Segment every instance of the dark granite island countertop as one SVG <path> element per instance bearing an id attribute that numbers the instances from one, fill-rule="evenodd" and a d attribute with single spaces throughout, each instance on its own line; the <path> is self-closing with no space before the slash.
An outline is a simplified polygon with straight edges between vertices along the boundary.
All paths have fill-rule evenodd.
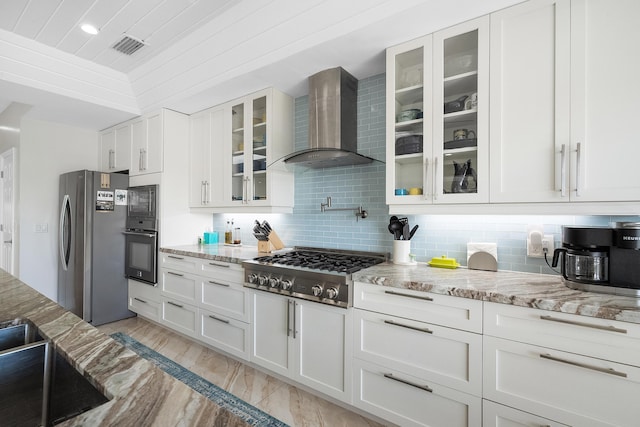
<path id="1" fill-rule="evenodd" d="M 640 299 L 636 298 L 573 290 L 565 286 L 560 276 L 502 271 L 494 272 L 471 270 L 465 268 L 449 269 L 431 267 L 423 263 L 412 266 L 383 263 L 354 273 L 352 277 L 355 282 L 361 282 L 397 288 L 428 292 L 553 311 L 636 323 L 640 323 Z"/>
<path id="2" fill-rule="evenodd" d="M 118 343 L 106 335 L 11 275 L 0 269 L 0 320 L 27 319 L 39 328 L 44 337 L 51 340 L 55 348 L 102 392 L 111 400 L 104 404 L 58 425 L 63 426 L 147 426 L 155 425 L 172 426 L 176 425 L 221 426 L 248 426 L 249 424 L 227 410 L 222 408 Z"/>

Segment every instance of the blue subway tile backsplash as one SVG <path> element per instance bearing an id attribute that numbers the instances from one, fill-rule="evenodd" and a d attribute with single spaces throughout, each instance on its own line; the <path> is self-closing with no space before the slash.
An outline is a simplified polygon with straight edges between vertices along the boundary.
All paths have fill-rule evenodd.
<path id="1" fill-rule="evenodd" d="M 242 228 L 243 244 L 257 245 L 251 231 L 254 219 L 268 220 L 287 246 L 303 246 L 385 252 L 391 253 L 393 239 L 387 228 L 389 221 L 388 207 L 385 202 L 385 74 L 359 80 L 358 97 L 358 152 L 378 160 L 368 165 L 322 169 L 318 170 L 297 168 L 295 172 L 295 205 L 293 214 L 213 214 L 214 230 L 224 231 L 226 221 L 231 219 Z M 527 227 L 532 224 L 543 224 L 545 234 L 553 234 L 555 247 L 561 245 L 561 225 L 606 225 L 614 221 L 640 221 L 640 217 L 508 215 L 408 215 L 411 225 L 418 224 L 419 228 L 412 241 L 412 250 L 418 261 L 424 262 L 443 255 L 456 258 L 461 265 L 466 265 L 466 248 L 468 242 L 495 242 L 498 248 L 498 269 L 548 274 L 555 274 L 546 264 L 544 259 L 526 257 Z M 295 150 L 305 149 L 308 143 L 308 96 L 303 96 L 295 99 Z M 320 206 L 330 195 L 333 208 L 362 208 L 368 212 L 368 218 L 358 219 L 353 211 L 335 211 L 321 212 Z"/>

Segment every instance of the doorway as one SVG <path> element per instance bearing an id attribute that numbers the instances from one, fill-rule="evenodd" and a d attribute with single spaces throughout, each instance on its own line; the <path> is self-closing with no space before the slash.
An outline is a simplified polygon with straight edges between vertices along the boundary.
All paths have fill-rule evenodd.
<path id="1" fill-rule="evenodd" d="M 12 148 L 0 154 L 0 249 L 0 267 L 11 274 L 16 275 L 16 263 L 14 238 L 16 234 L 15 231 L 15 200 L 14 202 L 16 184 L 15 179 L 15 148 Z"/>

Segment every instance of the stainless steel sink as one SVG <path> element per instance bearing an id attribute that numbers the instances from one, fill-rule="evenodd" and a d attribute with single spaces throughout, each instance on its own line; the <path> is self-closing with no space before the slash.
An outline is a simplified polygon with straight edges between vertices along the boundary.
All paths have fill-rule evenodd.
<path id="1" fill-rule="evenodd" d="M 106 397 L 101 393 L 60 355 L 54 349 L 50 341 L 44 340 L 36 327 L 27 320 L 19 319 L 0 323 L 0 420 L 16 426 L 52 426 L 109 401 Z"/>

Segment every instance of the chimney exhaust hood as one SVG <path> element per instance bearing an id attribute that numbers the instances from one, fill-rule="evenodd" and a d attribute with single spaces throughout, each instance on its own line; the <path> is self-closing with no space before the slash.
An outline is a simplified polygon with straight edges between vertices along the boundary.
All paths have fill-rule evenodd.
<path id="1" fill-rule="evenodd" d="M 366 164 L 376 160 L 357 153 L 357 91 L 358 83 L 357 79 L 341 67 L 337 67 L 319 72 L 309 77 L 309 148 L 290 154 L 283 159 L 286 164 L 295 164 L 315 169 L 333 167 Z"/>

